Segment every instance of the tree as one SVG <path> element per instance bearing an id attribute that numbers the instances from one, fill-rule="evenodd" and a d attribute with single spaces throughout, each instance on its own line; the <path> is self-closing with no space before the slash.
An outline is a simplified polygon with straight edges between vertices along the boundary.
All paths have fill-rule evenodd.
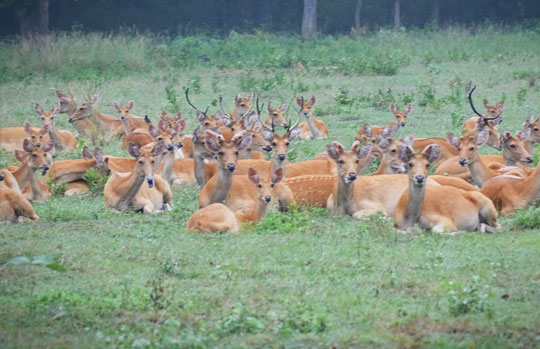
<path id="1" fill-rule="evenodd" d="M 401 26 L 400 17 L 401 16 L 400 11 L 400 0 L 395 0 L 394 3 L 394 30 L 398 30 Z"/>
<path id="2" fill-rule="evenodd" d="M 272 27 L 272 15 L 270 5 L 270 0 L 258 0 L 257 5 L 255 9 L 257 21 L 259 25 L 268 30 Z"/>
<path id="3" fill-rule="evenodd" d="M 360 29 L 361 25 L 360 21 L 360 17 L 362 4 L 362 0 L 357 0 L 357 2 L 355 10 L 355 27 L 356 29 Z"/>
<path id="4" fill-rule="evenodd" d="M 301 32 L 302 38 L 307 40 L 314 39 L 317 33 L 317 0 L 304 0 L 304 5 L 302 23 Z"/>
<path id="5" fill-rule="evenodd" d="M 432 20 L 433 24 L 437 26 L 439 25 L 440 17 L 440 0 L 432 0 Z"/>

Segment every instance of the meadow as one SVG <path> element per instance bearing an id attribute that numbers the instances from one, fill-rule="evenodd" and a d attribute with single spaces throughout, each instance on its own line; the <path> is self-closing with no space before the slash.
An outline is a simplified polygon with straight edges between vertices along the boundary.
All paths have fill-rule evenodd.
<path id="1" fill-rule="evenodd" d="M 461 233 L 453 236 L 432 234 L 403 235 L 394 229 L 392 221 L 380 216 L 360 221 L 347 217 L 333 217 L 326 210 L 299 208 L 285 214 L 272 212 L 260 223 L 235 234 L 189 234 L 184 231 L 186 220 L 197 208 L 198 187 L 190 184 L 173 190 L 173 211 L 147 216 L 132 212 L 120 214 L 107 210 L 99 186 L 90 195 L 73 197 L 52 196 L 46 203 L 33 205 L 41 220 L 33 224 L 0 225 L 0 347 L 404 347 L 538 347 L 540 343 L 540 272 L 536 263 L 540 255 L 540 210 L 531 208 L 500 220 L 503 230 L 496 234 Z M 400 129 L 400 137 L 412 133 L 418 137 L 443 136 L 448 131 L 460 134 L 462 121 L 473 115 L 466 97 L 469 81 L 478 86 L 475 99 L 478 108 L 485 97 L 492 103 L 505 99 L 502 129 L 516 132 L 529 115 L 540 115 L 540 32 L 487 26 L 469 29 L 455 27 L 439 31 L 383 31 L 366 36 L 323 37 L 311 42 L 302 42 L 299 37 L 262 33 L 232 34 L 224 40 L 207 35 L 173 38 L 126 33 L 113 35 L 66 33 L 0 42 L 0 126 L 21 126 L 25 120 L 38 127 L 41 121 L 33 111 L 34 102 L 49 110 L 56 101 L 55 90 L 74 92 L 80 105 L 85 95 L 99 94 L 99 111 L 115 115 L 111 101 L 135 101 L 134 113 L 156 121 L 162 110 L 183 112 L 189 133 L 196 127 L 194 113 L 183 97 L 185 87 L 196 105 L 216 112 L 220 94 L 230 109 L 235 94 L 255 92 L 263 102 L 289 102 L 288 118 L 297 118 L 292 105 L 294 96 L 317 97 L 315 114 L 329 124 L 329 140 L 294 141 L 289 157 L 291 161 L 309 160 L 334 139 L 348 146 L 364 122 L 380 125 L 391 122 L 390 103 L 415 105 L 405 128 Z M 105 155 L 129 156 L 116 142 L 102 144 Z M 15 164 L 11 153 L 1 152 L 0 168 Z M 61 129 L 73 130 L 64 114 L 56 121 Z M 80 151 L 59 154 L 59 159 L 80 158 Z M 95 143 L 80 141 L 93 148 Z"/>

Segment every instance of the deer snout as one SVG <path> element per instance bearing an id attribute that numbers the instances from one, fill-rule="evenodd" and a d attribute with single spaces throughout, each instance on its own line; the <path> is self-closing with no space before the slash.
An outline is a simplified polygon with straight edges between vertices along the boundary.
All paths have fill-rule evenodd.
<path id="1" fill-rule="evenodd" d="M 50 167 L 49 165 L 45 165 L 41 167 L 42 171 L 42 175 L 45 175 L 49 169 Z"/>
<path id="2" fill-rule="evenodd" d="M 402 127 L 406 126 L 406 122 L 401 122 L 401 127 Z"/>
<path id="3" fill-rule="evenodd" d="M 534 160 L 533 157 L 527 157 L 526 162 L 529 164 L 533 163 Z"/>
<path id="4" fill-rule="evenodd" d="M 284 128 L 288 128 L 289 126 L 287 123 L 283 124 L 282 128 L 283 127 Z"/>
<path id="5" fill-rule="evenodd" d="M 236 164 L 235 164 L 229 163 L 231 164 L 227 164 L 227 166 L 226 166 L 229 171 L 231 172 L 235 171 L 236 167 Z"/>
<path id="6" fill-rule="evenodd" d="M 461 166 L 465 166 L 469 163 L 468 162 L 466 159 L 462 158 L 459 159 L 459 163 Z"/>
<path id="7" fill-rule="evenodd" d="M 5 175 L 1 173 L 0 174 L 0 181 L 4 180 Z"/>
<path id="8" fill-rule="evenodd" d="M 167 149 L 170 153 L 171 152 L 174 150 L 174 144 L 170 144 L 168 146 L 167 144 Z"/>
<path id="9" fill-rule="evenodd" d="M 270 203 L 272 199 L 272 196 L 265 196 L 264 199 L 267 203 Z"/>
<path id="10" fill-rule="evenodd" d="M 123 122 L 124 121 L 126 120 L 126 117 L 123 115 L 121 115 L 120 118 Z"/>
<path id="11" fill-rule="evenodd" d="M 36 143 L 35 147 L 36 145 L 36 148 L 40 148 L 41 147 L 41 143 Z"/>
<path id="12" fill-rule="evenodd" d="M 284 161 L 286 159 L 286 155 L 284 154 L 278 154 L 277 158 L 278 158 L 279 161 Z"/>
<path id="13" fill-rule="evenodd" d="M 268 145 L 262 148 L 265 152 L 270 152 L 272 150 L 272 146 L 270 145 Z"/>
<path id="14" fill-rule="evenodd" d="M 154 177 L 146 177 L 147 185 L 148 183 L 149 188 L 153 188 L 155 184 L 155 180 Z"/>
<path id="15" fill-rule="evenodd" d="M 349 173 L 348 176 L 348 180 L 351 182 L 357 179 L 357 174 L 355 173 Z"/>
<path id="16" fill-rule="evenodd" d="M 182 143 L 184 142 L 178 142 L 176 145 L 176 146 L 178 149 L 182 148 L 184 144 Z"/>
<path id="17" fill-rule="evenodd" d="M 425 181 L 425 176 L 421 175 L 414 177 L 416 185 L 417 184 L 423 184 Z"/>
<path id="18" fill-rule="evenodd" d="M 307 112 L 303 112 L 304 116 L 308 117 L 307 116 L 310 114 Z"/>

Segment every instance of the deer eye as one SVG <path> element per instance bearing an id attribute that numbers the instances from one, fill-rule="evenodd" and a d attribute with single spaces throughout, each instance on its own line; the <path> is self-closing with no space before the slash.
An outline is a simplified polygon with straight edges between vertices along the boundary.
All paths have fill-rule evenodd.
<path id="1" fill-rule="evenodd" d="M 205 126 L 209 126 L 209 122 L 205 122 L 204 124 Z"/>
<path id="2" fill-rule="evenodd" d="M 426 164 L 426 168 L 429 168 L 429 164 L 430 163 Z"/>
<path id="3" fill-rule="evenodd" d="M 276 142 L 272 142 L 272 146 L 276 146 L 278 144 Z"/>
<path id="4" fill-rule="evenodd" d="M 339 161 L 340 164 L 344 164 L 344 161 L 343 160 L 339 160 Z"/>
<path id="5" fill-rule="evenodd" d="M 40 118 L 43 120 L 45 120 L 45 118 L 43 117 Z"/>
<path id="6" fill-rule="evenodd" d="M 414 167 L 414 163 L 409 163 L 409 168 L 413 168 Z"/>
<path id="7" fill-rule="evenodd" d="M 235 155 L 238 155 L 240 153 L 237 151 L 236 150 Z"/>
<path id="8" fill-rule="evenodd" d="M 271 187 L 274 187 L 275 184 L 273 183 L 272 182 Z"/>
<path id="9" fill-rule="evenodd" d="M 469 147 L 471 148 L 468 150 L 473 151 L 476 149 L 474 147 Z"/>
<path id="10" fill-rule="evenodd" d="M 139 160 L 141 161 L 138 161 L 139 164 L 143 164 L 143 161 Z"/>
<path id="11" fill-rule="evenodd" d="M 516 148 L 516 145 L 512 144 L 510 147 L 514 149 Z"/>
<path id="12" fill-rule="evenodd" d="M 277 113 L 273 113 L 273 116 L 276 117 L 279 115 Z"/>
<path id="13" fill-rule="evenodd" d="M 359 163 L 359 160 L 357 158 L 356 163 Z"/>
<path id="14" fill-rule="evenodd" d="M 37 156 L 37 154 L 32 154 L 32 155 L 35 159 Z"/>
<path id="15" fill-rule="evenodd" d="M 162 137 L 158 137 L 158 140 L 161 141 L 164 139 Z"/>
<path id="16" fill-rule="evenodd" d="M 288 145 L 291 143 L 287 142 L 285 144 L 286 146 L 290 146 Z"/>
<path id="17" fill-rule="evenodd" d="M 538 131 L 539 129 L 538 128 L 534 128 L 534 131 Z"/>
<path id="18" fill-rule="evenodd" d="M 154 160 L 152 160 L 151 163 L 154 164 Z"/>
<path id="19" fill-rule="evenodd" d="M 394 153 L 397 151 L 394 149 L 392 149 L 391 152 Z"/>
<path id="20" fill-rule="evenodd" d="M 260 184 L 256 185 L 259 187 L 257 188 L 262 188 L 262 185 Z"/>
<path id="21" fill-rule="evenodd" d="M 223 156 L 224 154 L 224 152 L 223 151 L 220 151 L 219 150 L 218 155 Z"/>

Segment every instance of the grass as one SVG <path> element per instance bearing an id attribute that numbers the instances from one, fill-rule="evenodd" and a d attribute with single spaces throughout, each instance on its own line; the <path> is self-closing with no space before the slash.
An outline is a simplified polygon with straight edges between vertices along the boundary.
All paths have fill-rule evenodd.
<path id="1" fill-rule="evenodd" d="M 106 209 L 102 195 L 66 198 L 58 196 L 34 207 L 41 219 L 37 224 L 2 225 L 0 239 L 0 347 L 255 347 L 268 346 L 353 347 L 536 347 L 540 340 L 540 275 L 534 259 L 539 255 L 538 210 L 524 210 L 509 219 L 502 219 L 503 232 L 494 235 L 462 234 L 450 237 L 433 234 L 400 235 L 383 216 L 360 221 L 345 217 L 337 219 L 320 209 L 299 210 L 283 215 L 273 211 L 263 222 L 236 234 L 185 234 L 185 223 L 196 207 L 197 187 L 190 185 L 174 191 L 172 212 L 147 217 L 133 212 L 118 214 Z M 363 122 L 381 124 L 391 121 L 388 104 L 413 102 L 414 109 L 401 135 L 440 136 L 450 130 L 459 131 L 458 119 L 472 115 L 464 95 L 470 79 L 478 86 L 475 102 L 505 100 L 503 129 L 517 131 L 527 116 L 539 114 L 540 92 L 536 83 L 540 53 L 540 36 L 516 30 L 478 29 L 475 35 L 457 27 L 442 32 L 382 33 L 357 39 L 326 37 L 316 42 L 302 43 L 297 38 L 264 34 L 240 35 L 222 41 L 212 38 L 193 37 L 170 40 L 165 38 L 64 34 L 23 42 L 1 43 L 0 126 L 19 126 L 26 120 L 37 126 L 40 122 L 31 105 L 36 102 L 49 109 L 56 100 L 54 89 L 72 90 L 80 102 L 84 94 L 99 93 L 101 111 L 113 114 L 112 100 L 135 100 L 134 113 L 157 119 L 162 109 L 183 111 L 191 131 L 195 125 L 193 114 L 182 96 L 182 88 L 190 86 L 195 104 L 217 111 L 217 97 L 222 93 L 229 109 L 235 93 L 256 91 L 264 101 L 291 102 L 296 94 L 317 95 L 316 113 L 330 125 L 330 138 L 349 145 Z M 295 161 L 308 159 L 325 149 L 326 141 L 297 141 L 292 145 Z M 367 68 L 388 53 L 392 70 Z M 104 144 L 105 154 L 126 155 L 117 143 Z M 0 168 L 13 164 L 12 155 L 0 152 Z M 72 129 L 65 116 L 58 117 L 57 124 L 64 129 Z M 20 255 L 38 263 L 7 263 Z M 60 154 L 60 158 L 76 158 L 78 152 Z M 300 60 L 306 68 L 306 73 L 294 69 Z"/>

